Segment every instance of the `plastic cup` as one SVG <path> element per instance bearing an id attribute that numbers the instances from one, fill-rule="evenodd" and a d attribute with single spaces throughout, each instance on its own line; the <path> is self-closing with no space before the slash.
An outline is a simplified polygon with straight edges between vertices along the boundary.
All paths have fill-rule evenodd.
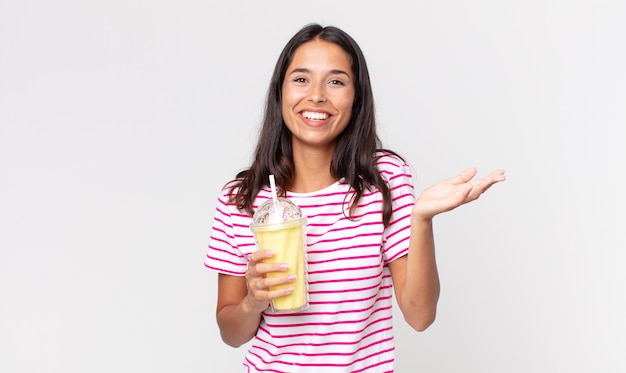
<path id="1" fill-rule="evenodd" d="M 271 307 L 274 312 L 297 312 L 308 308 L 308 298 L 306 264 L 306 248 L 304 228 L 307 220 L 302 215 L 300 208 L 287 199 L 279 197 L 275 200 L 269 200 L 262 204 L 255 213 L 250 228 L 254 234 L 258 249 L 263 250 L 271 250 L 275 253 L 271 258 L 265 259 L 264 263 L 286 263 L 288 267 L 287 271 L 266 273 L 266 278 L 279 277 L 291 274 L 296 276 L 294 282 L 270 287 L 270 290 L 278 290 L 293 286 L 293 290 L 290 294 L 271 300 Z"/>

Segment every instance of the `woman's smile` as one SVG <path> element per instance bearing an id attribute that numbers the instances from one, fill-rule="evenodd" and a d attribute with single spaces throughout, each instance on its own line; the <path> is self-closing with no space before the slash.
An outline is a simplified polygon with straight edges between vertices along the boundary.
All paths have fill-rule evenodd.
<path id="1" fill-rule="evenodd" d="M 300 115 L 302 122 L 306 125 L 314 127 L 319 127 L 323 126 L 327 124 L 331 121 L 332 115 L 326 112 L 312 111 L 301 111 Z"/>

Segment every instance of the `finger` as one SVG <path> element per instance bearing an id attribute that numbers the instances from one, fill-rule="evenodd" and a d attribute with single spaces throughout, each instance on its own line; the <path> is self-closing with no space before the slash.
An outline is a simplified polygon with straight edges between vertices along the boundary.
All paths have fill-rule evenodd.
<path id="1" fill-rule="evenodd" d="M 271 285 L 267 284 L 267 279 L 265 278 L 260 278 L 259 280 L 255 282 L 255 290 L 262 291 L 269 291 L 269 286 Z"/>
<path id="2" fill-rule="evenodd" d="M 251 271 L 254 277 L 262 276 L 257 269 L 258 264 L 264 262 L 262 261 L 269 258 L 274 255 L 273 251 L 269 250 L 259 250 L 252 253 L 249 258 L 248 266 L 248 270 Z"/>
<path id="3" fill-rule="evenodd" d="M 477 199 L 485 192 L 495 184 L 506 180 L 503 170 L 495 171 L 488 176 L 476 181 L 473 186 L 472 190 L 469 194 L 469 200 L 473 200 Z"/>
<path id="4" fill-rule="evenodd" d="M 472 189 L 472 190 L 468 195 L 467 202 L 473 201 L 478 199 L 484 192 L 488 190 L 491 185 L 487 185 L 487 186 L 476 187 Z"/>
<path id="5" fill-rule="evenodd" d="M 267 291 L 268 299 L 273 299 L 282 297 L 291 294 L 293 291 L 293 287 L 287 287 L 276 290 Z"/>
<path id="6" fill-rule="evenodd" d="M 276 277 L 272 277 L 264 278 L 262 284 L 263 282 L 264 289 L 268 289 L 270 288 L 288 284 L 294 282 L 296 277 L 293 273 L 288 275 L 280 276 Z"/>
<path id="7" fill-rule="evenodd" d="M 292 274 L 288 276 L 282 276 L 279 278 L 268 279 L 267 283 L 268 285 L 268 290 L 267 295 L 270 300 L 284 296 L 293 293 L 293 286 L 288 285 L 294 281 L 296 276 Z"/>
<path id="8" fill-rule="evenodd" d="M 276 286 L 271 284 L 275 281 L 267 281 L 267 278 L 261 277 L 250 280 L 248 284 L 248 288 L 253 294 L 255 298 L 260 299 L 267 299 L 267 295 L 270 286 Z"/>
<path id="9" fill-rule="evenodd" d="M 504 170 L 498 170 L 493 172 L 486 177 L 481 180 L 479 185 L 481 185 L 485 190 L 492 186 L 492 185 L 506 180 L 506 178 L 504 174 Z"/>
<path id="10" fill-rule="evenodd" d="M 258 278 L 248 284 L 248 288 L 255 299 L 262 301 L 267 301 L 290 293 L 294 290 L 292 286 L 284 286 L 295 281 L 296 276 L 292 274 L 283 276 L 270 278 Z"/>
<path id="11" fill-rule="evenodd" d="M 255 278 L 249 282 L 248 287 L 255 295 L 255 297 L 259 298 L 259 296 L 263 291 L 267 289 L 267 285 L 266 287 L 264 281 L 266 279 L 262 278 Z"/>
<path id="12" fill-rule="evenodd" d="M 266 259 L 271 258 L 274 254 L 275 253 L 271 250 L 256 250 L 258 251 L 252 253 L 250 256 L 250 261 L 253 262 L 260 262 Z"/>
<path id="13" fill-rule="evenodd" d="M 457 177 L 458 181 L 456 182 L 461 183 L 466 183 L 472 179 L 477 173 L 477 169 L 472 167 L 467 169 L 460 173 Z"/>
<path id="14" fill-rule="evenodd" d="M 282 272 L 288 270 L 288 265 L 285 263 L 267 263 L 259 262 L 248 266 L 248 272 L 249 278 L 259 278 L 266 277 L 267 273 Z"/>
<path id="15" fill-rule="evenodd" d="M 488 175 L 493 181 L 494 182 L 498 182 L 506 180 L 505 171 L 506 170 L 500 169 L 494 171 Z"/>

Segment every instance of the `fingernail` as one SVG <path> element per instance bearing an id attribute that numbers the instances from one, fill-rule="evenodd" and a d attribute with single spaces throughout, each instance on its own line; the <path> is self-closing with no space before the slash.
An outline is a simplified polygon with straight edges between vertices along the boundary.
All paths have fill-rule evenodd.
<path id="1" fill-rule="evenodd" d="M 288 265 L 284 263 L 283 262 L 280 266 L 280 269 L 283 270 L 283 271 L 288 269 Z"/>
<path id="2" fill-rule="evenodd" d="M 291 274 L 287 276 L 287 279 L 290 281 L 294 281 L 296 279 L 296 275 L 295 274 Z"/>

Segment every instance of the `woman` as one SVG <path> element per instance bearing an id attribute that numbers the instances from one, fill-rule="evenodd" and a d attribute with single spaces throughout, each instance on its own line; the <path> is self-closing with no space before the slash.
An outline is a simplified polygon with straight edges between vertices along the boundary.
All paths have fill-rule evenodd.
<path id="1" fill-rule="evenodd" d="M 236 347 L 254 339 L 244 361 L 245 371 L 298 372 L 384 372 L 393 371 L 394 351 L 392 324 L 392 298 L 394 294 L 406 322 L 417 331 L 423 331 L 434 321 L 439 294 L 439 281 L 435 257 L 432 221 L 434 216 L 476 199 L 492 185 L 505 180 L 504 171 L 499 170 L 472 182 L 477 170 L 470 169 L 426 189 L 415 199 L 409 166 L 394 152 L 382 149 L 375 127 L 373 97 L 365 59 L 357 43 L 341 29 L 313 24 L 303 28 L 288 42 L 278 60 L 270 83 L 263 125 L 252 165 L 226 186 L 218 200 L 206 266 L 219 272 L 217 318 L 222 338 L 228 344 Z M 267 181 L 270 174 L 274 175 L 280 194 L 300 206 L 307 217 L 307 258 L 310 307 L 303 312 L 292 314 L 274 314 L 268 306 L 271 300 L 288 294 L 292 289 L 269 291 L 268 286 L 293 282 L 293 277 L 265 278 L 266 273 L 285 270 L 281 263 L 269 264 L 261 262 L 272 255 L 271 251 L 257 250 L 249 226 L 254 209 L 271 196 Z"/>

